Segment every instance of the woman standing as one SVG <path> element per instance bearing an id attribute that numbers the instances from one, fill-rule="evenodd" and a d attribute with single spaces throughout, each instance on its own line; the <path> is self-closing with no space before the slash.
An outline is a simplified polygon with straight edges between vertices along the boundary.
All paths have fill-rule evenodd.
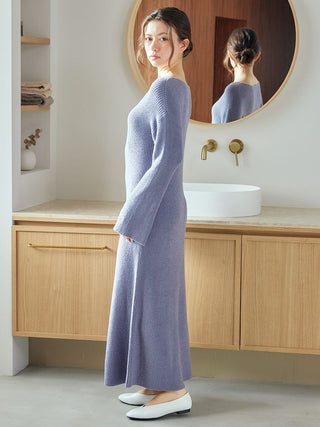
<path id="1" fill-rule="evenodd" d="M 122 394 L 118 397 L 124 404 L 143 405 L 128 412 L 127 417 L 135 419 L 155 419 L 170 413 L 189 413 L 191 406 L 191 397 L 184 387 L 184 381 L 191 378 L 190 355 L 185 296 L 184 243 L 186 220 L 186 203 L 183 191 L 183 160 L 186 131 L 191 112 L 191 99 L 189 87 L 186 83 L 182 63 L 183 59 L 192 49 L 190 23 L 185 13 L 176 8 L 169 7 L 156 10 L 144 19 L 140 39 L 140 53 L 143 48 L 149 61 L 158 71 L 158 76 L 144 97 L 129 114 L 127 140 L 125 149 L 127 198 L 114 229 L 120 234 L 108 333 L 105 366 L 105 385 L 115 385 L 125 383 L 127 387 L 138 385 L 144 387 L 139 392 Z"/>
<path id="2" fill-rule="evenodd" d="M 263 106 L 260 84 L 253 72 L 254 65 L 261 55 L 260 44 L 255 31 L 250 28 L 240 28 L 233 31 L 230 36 L 227 43 L 224 64 L 225 68 L 233 75 L 233 82 L 226 87 L 222 97 L 212 106 L 212 123 L 215 124 L 231 122 L 242 118 L 252 113 Z"/>

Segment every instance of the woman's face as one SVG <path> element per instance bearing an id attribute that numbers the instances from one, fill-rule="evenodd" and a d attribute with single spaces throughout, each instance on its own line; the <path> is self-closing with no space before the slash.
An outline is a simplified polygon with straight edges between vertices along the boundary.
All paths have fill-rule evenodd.
<path id="1" fill-rule="evenodd" d="M 152 66 L 159 68 L 164 68 L 168 67 L 170 59 L 170 69 L 177 61 L 181 60 L 183 52 L 186 49 L 188 41 L 180 41 L 174 28 L 171 29 L 172 41 L 170 40 L 169 27 L 165 22 L 158 20 L 152 20 L 147 25 L 145 29 L 145 41 L 144 43 L 146 54 Z M 173 49 L 173 54 L 171 60 L 170 57 Z"/>

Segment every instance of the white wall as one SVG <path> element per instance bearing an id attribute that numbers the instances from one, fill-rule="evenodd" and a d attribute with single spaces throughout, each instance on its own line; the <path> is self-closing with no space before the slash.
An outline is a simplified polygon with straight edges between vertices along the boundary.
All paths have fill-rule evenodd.
<path id="1" fill-rule="evenodd" d="M 125 0 L 116 1 L 94 0 L 89 2 L 85 0 L 54 1 L 53 33 L 57 54 L 55 60 L 56 83 L 55 90 L 57 162 L 57 197 L 64 198 L 103 200 L 124 200 L 124 167 L 123 150 L 126 131 L 126 120 L 128 112 L 135 104 L 141 95 L 130 72 L 126 52 L 126 28 L 132 3 Z"/>
<path id="2" fill-rule="evenodd" d="M 12 368 L 12 341 L 9 334 L 10 326 L 11 297 L 7 287 L 10 282 L 10 249 L 11 245 L 10 240 L 11 210 L 11 172 L 12 170 L 11 163 L 12 156 L 10 142 L 12 140 L 11 79 L 11 5 L 9 0 L 1 3 L 0 10 L 0 63 L 4 65 L 0 69 L 1 81 L 9 82 L 2 87 L 2 95 L 0 98 L 0 125 L 2 137 L 0 163 L 0 182 L 7 185 L 1 185 L 0 190 L 1 209 L 0 210 L 0 259 L 3 259 L 3 267 L 0 271 L 0 345 L 1 350 L 0 355 L 0 368 L 2 372 L 9 372 Z"/>
<path id="3" fill-rule="evenodd" d="M 14 105 L 12 101 L 12 72 L 13 68 L 12 57 L 12 24 L 12 8 L 11 0 L 3 0 L 0 4 L 0 78 L 2 83 L 0 102 L 1 155 L 0 158 L 0 207 L 0 263 L 0 352 L 0 375 L 11 375 L 22 369 L 27 363 L 27 340 L 23 339 L 13 339 L 11 331 L 11 248 L 12 200 L 12 147 L 10 142 L 13 136 L 13 127 Z"/>
<path id="4" fill-rule="evenodd" d="M 57 78 L 56 86 L 57 136 L 57 196 L 61 198 L 75 198 L 103 200 L 124 200 L 124 150 L 127 114 L 142 96 L 130 71 L 126 53 L 126 28 L 134 0 L 120 0 L 116 1 L 94 0 L 88 2 L 84 0 L 56 0 L 54 7 L 54 29 L 57 55 L 55 59 Z M 316 94 L 320 92 L 320 83 L 315 71 L 320 67 L 320 58 L 317 54 L 317 30 L 320 18 L 320 3 L 316 0 L 292 0 L 298 18 L 300 43 L 296 65 L 286 86 L 275 100 L 261 112 L 239 123 L 216 126 L 189 125 L 185 157 L 185 181 L 223 182 L 255 184 L 263 187 L 263 205 L 309 207 L 320 207 L 320 186 L 318 160 L 320 156 L 320 145 L 317 141 L 318 120 L 318 98 Z M 240 166 L 236 168 L 233 156 L 227 149 L 229 141 L 234 138 L 242 139 L 246 148 L 239 158 Z M 200 161 L 200 149 L 208 138 L 215 138 L 219 142 L 218 152 L 208 154 L 208 161 Z"/>

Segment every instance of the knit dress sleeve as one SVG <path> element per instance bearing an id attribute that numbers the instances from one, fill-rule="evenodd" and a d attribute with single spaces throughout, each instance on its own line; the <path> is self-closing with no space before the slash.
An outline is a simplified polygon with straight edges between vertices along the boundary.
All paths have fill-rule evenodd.
<path id="1" fill-rule="evenodd" d="M 128 196 L 114 228 L 116 232 L 132 239 L 136 242 L 144 246 L 152 229 L 155 218 L 162 199 L 176 170 L 183 160 L 184 142 L 185 135 L 184 128 L 186 113 L 186 87 L 184 83 L 176 79 L 161 79 L 153 84 L 152 103 L 149 108 L 153 109 L 151 124 L 154 145 L 151 165 Z"/>

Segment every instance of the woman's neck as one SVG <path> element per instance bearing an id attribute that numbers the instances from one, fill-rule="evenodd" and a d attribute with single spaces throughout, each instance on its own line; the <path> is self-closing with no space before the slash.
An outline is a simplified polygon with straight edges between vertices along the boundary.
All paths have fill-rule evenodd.
<path id="1" fill-rule="evenodd" d="M 160 77 L 164 77 L 168 76 L 176 78 L 186 82 L 185 75 L 182 65 L 183 64 L 177 64 L 170 67 L 171 68 L 167 67 L 158 68 L 158 78 Z"/>
<path id="2" fill-rule="evenodd" d="M 246 83 L 247 84 L 251 85 L 255 85 L 259 82 L 258 81 L 253 72 L 253 64 L 251 65 L 246 66 L 236 65 L 234 68 L 234 82 Z"/>

